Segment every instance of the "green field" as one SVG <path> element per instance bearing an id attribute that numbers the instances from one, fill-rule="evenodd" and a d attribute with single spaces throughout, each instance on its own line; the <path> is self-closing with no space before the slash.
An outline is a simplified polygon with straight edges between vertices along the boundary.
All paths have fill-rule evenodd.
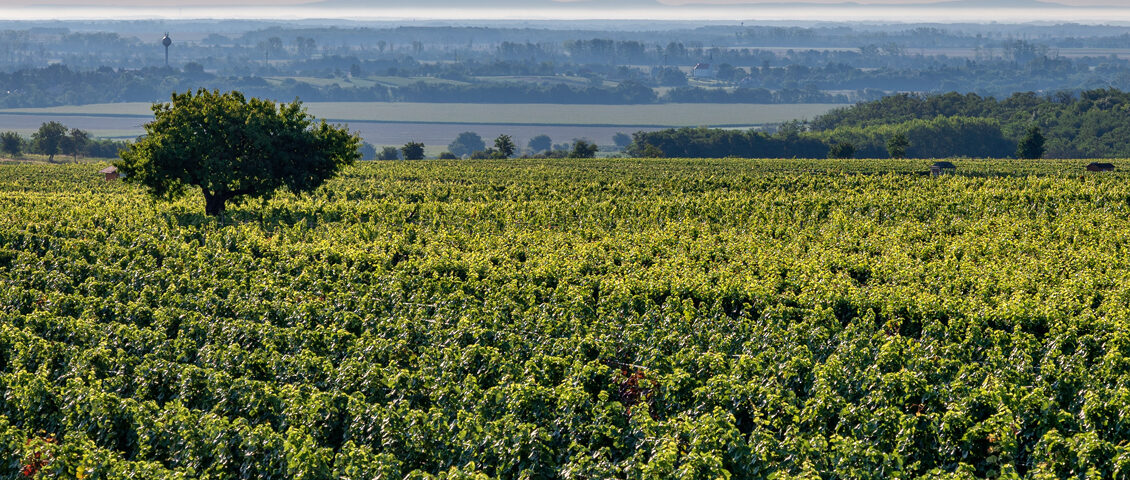
<path id="1" fill-rule="evenodd" d="M 274 85 L 279 85 L 290 79 L 299 83 L 304 83 L 319 87 L 326 87 L 332 85 L 336 85 L 342 88 L 368 88 L 378 85 L 394 87 L 400 87 L 418 83 L 446 85 L 468 85 L 468 82 L 455 81 L 430 77 L 369 76 L 363 77 L 331 78 L 292 76 L 280 76 L 276 77 L 264 77 L 267 81 Z"/>
<path id="2" fill-rule="evenodd" d="M 1081 173 L 1085 162 L 957 160 L 958 175 L 937 178 L 921 175 L 929 161 L 630 160 L 372 162 L 353 167 L 314 194 L 237 206 L 223 222 L 203 217 L 200 197 L 155 204 L 138 187 L 99 179 L 97 165 L 0 165 L 0 478 L 14 478 L 39 455 L 42 478 L 686 478 L 923 478 L 1127 478 L 1130 470 L 1130 175 Z"/>
<path id="3" fill-rule="evenodd" d="M 337 121 L 354 121 L 408 123 L 454 123 L 477 124 L 648 126 L 667 127 L 692 126 L 749 126 L 778 123 L 795 119 L 810 119 L 842 105 L 820 104 L 754 105 L 744 104 L 669 104 L 647 105 L 560 105 L 538 104 L 467 104 L 356 102 L 313 102 L 305 104 L 312 115 Z M 151 116 L 150 103 L 124 103 L 21 109 L 0 110 L 0 114 L 67 115 L 98 116 Z"/>

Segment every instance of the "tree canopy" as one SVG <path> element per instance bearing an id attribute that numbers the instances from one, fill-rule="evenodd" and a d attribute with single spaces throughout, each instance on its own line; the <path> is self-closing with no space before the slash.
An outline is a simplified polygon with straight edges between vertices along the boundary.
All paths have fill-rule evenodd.
<path id="1" fill-rule="evenodd" d="M 360 138 L 345 128 L 315 121 L 297 101 L 277 104 L 273 101 L 246 97 L 238 91 L 224 93 L 202 89 L 195 93 L 173 94 L 171 103 L 153 104 L 155 120 L 145 125 L 146 134 L 120 154 L 121 160 L 115 164 L 131 182 L 143 185 L 156 197 L 169 199 L 182 195 L 192 187 L 200 188 L 205 198 L 206 213 L 213 216 L 222 214 L 228 201 L 237 202 L 247 198 L 266 198 L 283 189 L 296 193 L 314 190 L 342 169 L 359 159 Z"/>
<path id="2" fill-rule="evenodd" d="M 23 141 L 17 133 L 9 131 L 0 133 L 0 151 L 15 156 L 21 155 L 23 148 Z"/>
<path id="3" fill-rule="evenodd" d="M 496 138 L 494 144 L 499 156 L 503 158 L 508 158 L 514 155 L 516 150 L 516 146 L 511 137 L 508 135 L 503 134 Z"/>
<path id="4" fill-rule="evenodd" d="M 420 160 L 424 158 L 425 154 L 425 144 L 418 142 L 409 142 L 400 149 L 405 160 Z"/>
<path id="5" fill-rule="evenodd" d="M 1025 136 L 1018 144 L 1016 156 L 1022 159 L 1039 159 L 1044 155 L 1045 149 L 1044 145 L 1045 139 L 1038 126 L 1030 126 Z"/>
<path id="6" fill-rule="evenodd" d="M 473 153 L 485 150 L 486 145 L 483 139 L 477 133 L 468 131 L 459 134 L 455 140 L 448 145 L 448 150 L 457 156 L 471 155 Z"/>
<path id="7" fill-rule="evenodd" d="M 551 150 L 553 147 L 551 138 L 547 135 L 541 134 L 530 139 L 527 146 L 534 153 L 536 153 Z"/>
<path id="8" fill-rule="evenodd" d="M 53 121 L 43 123 L 39 129 L 32 135 L 32 141 L 39 151 L 49 156 L 49 161 L 54 161 L 54 157 L 60 150 L 68 131 L 65 126 L 58 122 Z"/>

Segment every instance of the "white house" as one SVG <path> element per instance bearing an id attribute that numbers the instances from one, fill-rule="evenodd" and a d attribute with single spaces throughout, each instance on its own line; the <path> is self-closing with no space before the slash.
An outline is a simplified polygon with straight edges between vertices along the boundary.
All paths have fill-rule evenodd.
<path id="1" fill-rule="evenodd" d="M 717 73 L 711 64 L 707 63 L 699 63 L 694 66 L 692 73 L 692 77 L 696 78 L 700 78 L 711 79 L 716 78 Z"/>

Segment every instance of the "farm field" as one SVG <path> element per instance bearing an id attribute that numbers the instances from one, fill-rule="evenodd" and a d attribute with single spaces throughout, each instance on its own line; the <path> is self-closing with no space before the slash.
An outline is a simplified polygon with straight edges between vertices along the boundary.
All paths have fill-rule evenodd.
<path id="1" fill-rule="evenodd" d="M 105 138 L 125 138 L 132 139 L 143 133 L 142 125 L 153 117 L 103 116 L 46 115 L 36 114 L 0 114 L 0 131 L 14 131 L 29 138 L 44 122 L 57 121 L 63 123 L 70 128 L 78 128 L 89 132 L 96 137 Z"/>
<path id="2" fill-rule="evenodd" d="M 839 106 L 819 104 L 777 105 L 695 104 L 639 105 L 532 105 L 472 104 L 366 103 L 306 103 L 312 115 L 335 122 L 347 123 L 367 141 L 378 146 L 399 146 L 411 141 L 422 142 L 438 151 L 447 146 L 460 132 L 473 131 L 488 139 L 503 134 L 510 135 L 523 147 L 529 139 L 542 134 L 548 135 L 557 143 L 570 143 L 573 139 L 584 138 L 602 145 L 611 145 L 614 134 L 684 126 L 727 126 L 744 128 L 802 118 L 812 118 Z M 99 137 L 134 138 L 143 132 L 142 125 L 152 117 L 149 103 L 125 103 L 25 109 L 0 110 L 0 130 L 11 130 L 28 135 L 46 121 L 59 121 L 70 127 L 84 129 Z"/>
<path id="3" fill-rule="evenodd" d="M 842 105 L 828 104 L 793 104 L 771 105 L 725 104 L 588 105 L 506 104 L 392 103 L 388 102 L 312 102 L 305 104 L 314 116 L 335 121 L 355 121 L 397 123 L 437 123 L 596 126 L 642 126 L 665 127 L 694 126 L 747 126 L 778 123 L 794 119 L 812 118 Z M 150 103 L 122 103 L 40 108 L 0 110 L 0 115 L 13 114 L 101 116 L 136 116 L 147 117 L 151 116 Z"/>
<path id="4" fill-rule="evenodd" d="M 490 140 L 501 134 L 510 135 L 518 145 L 523 146 L 533 137 L 546 133 L 557 143 L 568 143 L 577 138 L 584 138 L 602 145 L 612 145 L 614 134 L 660 130 L 655 127 L 560 126 L 477 124 L 410 123 L 384 123 L 351 121 L 349 125 L 351 130 L 358 132 L 363 139 L 378 146 L 399 146 L 411 141 L 424 142 L 435 155 L 446 150 L 447 145 L 462 132 L 473 131 Z M 28 138 L 44 122 L 59 121 L 71 128 L 77 128 L 91 132 L 94 136 L 108 138 L 133 139 L 145 132 L 141 126 L 151 118 L 133 117 L 65 116 L 8 114 L 0 116 L 0 131 L 15 131 Z"/>
<path id="5" fill-rule="evenodd" d="M 1130 471 L 1130 194 L 1127 173 L 1082 174 L 1082 161 L 957 160 L 959 175 L 934 178 L 920 174 L 930 162 L 891 160 L 619 160 L 364 162 L 313 194 L 236 207 L 223 222 L 205 218 L 200 197 L 156 204 L 131 185 L 99 180 L 98 165 L 0 165 L 0 471 L 9 479 L 32 463 L 48 478 L 469 478 L 474 474 L 506 478 L 1124 478 Z"/>

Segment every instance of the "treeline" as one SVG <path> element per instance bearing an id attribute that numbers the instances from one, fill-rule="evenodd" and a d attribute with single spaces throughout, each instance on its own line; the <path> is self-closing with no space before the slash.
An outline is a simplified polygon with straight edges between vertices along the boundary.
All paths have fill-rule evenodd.
<path id="1" fill-rule="evenodd" d="M 569 85 L 557 82 L 509 82 L 503 81 L 457 82 L 419 81 L 398 87 L 379 85 L 353 85 L 353 77 L 344 73 L 332 78 L 340 81 L 318 86 L 288 78 L 282 81 L 270 81 L 261 77 L 222 77 L 204 72 L 199 65 L 190 65 L 181 70 L 166 68 L 151 68 L 139 70 L 116 70 L 104 68 L 91 72 L 74 71 L 63 65 L 23 70 L 12 73 L 0 73 L 0 84 L 7 88 L 0 92 L 0 108 L 18 108 L 99 103 L 165 101 L 170 91 L 187 91 L 200 88 L 242 91 L 251 96 L 284 100 L 298 97 L 305 101 L 387 101 L 456 103 L 553 103 L 578 104 L 721 103 L 848 103 L 847 95 L 808 89 L 769 90 L 762 88 L 738 88 L 730 90 L 683 87 L 662 94 L 642 81 L 628 80 L 609 85 L 599 82 L 589 85 Z M 873 98 L 880 92 L 871 92 Z"/>
<path id="2" fill-rule="evenodd" d="M 636 133 L 628 150 L 631 155 L 654 157 L 676 157 L 821 158 L 829 156 L 852 156 L 860 158 L 885 158 L 903 156 L 915 158 L 968 157 L 1025 157 L 1018 150 L 1018 142 L 1033 136 L 1040 137 L 1040 155 L 1049 158 L 1130 158 L 1130 125 L 1126 124 L 1125 112 L 1130 111 L 1130 94 L 1116 89 L 1099 89 L 1079 93 L 1061 92 L 1042 96 L 1034 93 L 1019 93 L 1002 100 L 970 94 L 918 95 L 902 94 L 835 110 L 806 124 L 787 124 L 773 136 L 764 132 L 690 128 Z M 895 138 L 904 146 L 891 148 Z"/>
<path id="3" fill-rule="evenodd" d="M 981 157 L 1002 158 L 1011 156 L 1016 152 L 1017 142 L 1006 137 L 997 122 L 990 119 L 954 116 L 867 127 L 844 127 L 829 131 L 808 131 L 799 123 L 788 124 L 774 134 L 753 130 L 748 131 L 702 128 L 685 128 L 636 133 L 627 151 L 628 155 L 644 157 L 695 158 L 717 158 L 732 157 L 755 158 L 818 158 L 833 157 L 890 158 L 890 140 L 897 137 L 905 138 L 906 144 L 895 156 L 917 158 L 963 157 Z"/>
<path id="4" fill-rule="evenodd" d="M 127 141 L 94 138 L 89 132 L 75 128 L 68 128 L 60 122 L 44 122 L 39 129 L 30 137 L 24 137 L 15 132 L 7 131 L 0 134 L 0 153 L 9 156 L 19 158 L 29 154 L 46 155 L 49 161 L 56 161 L 56 155 L 70 156 L 76 161 L 79 157 L 116 158 L 119 152 L 129 146 Z"/>
<path id="5" fill-rule="evenodd" d="M 705 158 L 744 157 L 749 158 L 824 158 L 829 152 L 829 146 L 819 139 L 809 135 L 801 135 L 793 123 L 791 128 L 785 128 L 773 135 L 754 130 L 747 131 L 703 128 L 685 128 L 633 133 L 633 142 L 625 151 L 632 157 Z"/>
<path id="6" fill-rule="evenodd" d="M 997 123 L 1004 137 L 1016 141 L 1032 126 L 1038 127 L 1046 138 L 1046 158 L 1130 158 L 1130 126 L 1126 121 L 1126 113 L 1130 108 L 1130 93 L 1115 89 L 1096 89 L 1077 93 L 1063 92 L 1041 95 L 1032 92 L 1018 93 L 1001 100 L 972 94 L 917 95 L 901 94 L 833 111 L 814 120 L 811 125 L 812 130 L 833 137 L 858 138 L 859 132 L 889 130 L 890 126 L 942 117 L 958 116 L 978 118 Z"/>
<path id="7" fill-rule="evenodd" d="M 77 70 L 61 64 L 0 74 L 0 108 L 38 107 L 106 102 L 148 102 L 164 100 L 170 91 L 186 91 L 201 88 L 242 91 L 253 96 L 287 101 L 297 97 L 307 101 L 396 101 L 429 102 L 616 104 L 677 103 L 844 103 L 879 99 L 891 92 L 940 92 L 954 90 L 979 92 L 983 95 L 1009 95 L 1017 90 L 1072 91 L 1099 85 L 1130 89 L 1130 64 L 1123 61 L 1037 57 L 1022 64 L 1007 60 L 914 62 L 905 66 L 869 67 L 867 62 L 843 63 L 829 61 L 829 52 L 794 52 L 772 62 L 766 60 L 759 66 L 717 63 L 709 71 L 710 79 L 690 81 L 686 72 L 670 65 L 649 67 L 609 64 L 552 63 L 522 60 L 422 62 L 408 56 L 369 61 L 353 56 L 330 56 L 267 67 L 244 75 L 225 75 L 208 71 L 199 63 L 188 63 L 183 68 L 153 67 L 134 70 L 102 67 L 95 70 Z"/>

